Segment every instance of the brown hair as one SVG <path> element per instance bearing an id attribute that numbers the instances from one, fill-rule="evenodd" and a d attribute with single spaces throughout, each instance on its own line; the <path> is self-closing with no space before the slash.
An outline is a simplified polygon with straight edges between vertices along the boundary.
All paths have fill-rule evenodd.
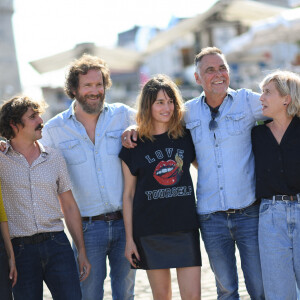
<path id="1" fill-rule="evenodd" d="M 79 59 L 73 61 L 69 66 L 66 76 L 65 87 L 65 91 L 68 96 L 72 99 L 76 98 L 75 97 L 74 91 L 76 91 L 78 87 L 79 83 L 79 74 L 83 75 L 87 74 L 89 70 L 100 70 L 102 74 L 104 86 L 105 89 L 109 89 L 111 87 L 112 83 L 110 76 L 110 72 L 108 67 L 105 61 L 95 56 L 92 56 L 87 54 L 83 54 Z"/>
<path id="2" fill-rule="evenodd" d="M 158 92 L 162 89 L 174 102 L 174 112 L 172 118 L 170 119 L 168 133 L 169 136 L 175 139 L 184 136 L 184 131 L 182 121 L 184 108 L 181 94 L 177 86 L 167 75 L 159 74 L 151 79 L 145 84 L 140 93 L 138 97 L 138 110 L 136 119 L 137 121 L 139 135 L 141 139 L 146 138 L 152 141 L 154 140 L 153 136 L 151 132 L 153 127 L 152 124 L 151 108 L 154 102 L 156 101 Z"/>
<path id="3" fill-rule="evenodd" d="M 44 112 L 47 106 L 46 102 L 43 101 L 39 102 L 35 101 L 30 98 L 26 96 L 16 96 L 11 99 L 3 103 L 0 110 L 0 135 L 5 138 L 9 140 L 15 137 L 15 134 L 11 126 L 11 124 L 15 125 L 20 124 L 24 126 L 22 119 L 23 115 L 27 112 L 28 108 L 32 108 L 34 112 L 41 114 Z"/>

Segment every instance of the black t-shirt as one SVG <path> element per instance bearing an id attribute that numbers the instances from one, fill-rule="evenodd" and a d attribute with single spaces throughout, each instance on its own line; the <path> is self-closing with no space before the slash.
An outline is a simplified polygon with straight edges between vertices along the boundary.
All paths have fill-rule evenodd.
<path id="1" fill-rule="evenodd" d="M 298 117 L 294 117 L 288 127 L 279 145 L 271 131 L 265 124 L 271 121 L 266 121 L 264 125 L 255 126 L 252 130 L 252 144 L 255 157 L 256 179 L 256 198 L 270 198 L 274 195 L 294 195 L 300 192 L 300 120 Z"/>
<path id="2" fill-rule="evenodd" d="M 190 133 L 187 129 L 185 135 L 181 138 L 175 139 L 169 138 L 167 133 L 155 136 L 155 141 L 146 140 L 137 142 L 138 146 L 133 149 L 127 149 L 123 147 L 119 156 L 127 165 L 133 175 L 137 177 L 136 189 L 133 202 L 133 233 L 134 237 L 138 237 L 156 234 L 173 232 L 198 228 L 195 199 L 192 181 L 189 170 L 191 162 L 195 159 L 195 150 Z"/>

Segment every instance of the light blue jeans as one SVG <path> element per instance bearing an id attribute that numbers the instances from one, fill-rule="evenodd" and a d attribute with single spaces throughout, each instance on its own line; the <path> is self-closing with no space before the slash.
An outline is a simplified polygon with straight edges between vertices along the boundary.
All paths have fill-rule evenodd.
<path id="1" fill-rule="evenodd" d="M 83 300 L 98 300 L 103 299 L 104 290 L 103 285 L 107 274 L 106 265 L 106 259 L 108 256 L 110 267 L 110 273 L 112 293 L 112 298 L 115 300 L 129 300 L 134 299 L 135 270 L 131 270 L 130 264 L 124 255 L 126 242 L 124 224 L 123 220 L 118 220 L 114 221 L 83 221 L 83 231 L 86 250 L 88 259 L 91 264 L 91 271 L 89 277 L 81 283 L 81 288 L 83 296 Z M 73 248 L 76 257 L 77 253 L 75 246 Z"/>
<path id="2" fill-rule="evenodd" d="M 261 261 L 264 287 L 265 289 L 266 299 L 275 300 L 293 300 L 297 299 L 296 285 L 300 286 L 300 201 L 279 201 L 263 199 L 260 208 L 259 231 L 259 244 Z"/>
<path id="3" fill-rule="evenodd" d="M 258 242 L 258 225 L 259 205 L 253 205 L 235 213 L 217 212 L 209 214 L 199 215 L 201 234 L 209 258 L 210 264 L 215 276 L 218 296 L 218 299 L 226 300 L 239 299 L 238 288 L 238 278 L 235 253 L 236 244 L 240 252 L 241 264 L 247 290 L 251 298 L 256 300 L 265 299 L 264 294 L 261 271 Z"/>

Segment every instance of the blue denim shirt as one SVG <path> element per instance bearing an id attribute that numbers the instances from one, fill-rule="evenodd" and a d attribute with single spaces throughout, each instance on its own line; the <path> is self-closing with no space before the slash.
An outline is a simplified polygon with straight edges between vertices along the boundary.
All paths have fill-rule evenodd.
<path id="1" fill-rule="evenodd" d="M 126 128 L 134 123 L 136 111 L 125 105 L 120 103 L 108 104 L 105 103 L 104 108 L 98 119 L 95 132 L 95 145 L 90 139 L 83 125 L 76 118 L 74 111 L 74 101 L 69 109 L 59 114 L 47 122 L 43 130 L 42 144 L 59 149 L 60 149 L 66 161 L 73 187 L 72 190 L 82 216 L 93 216 L 122 209 L 123 178 L 121 165 L 121 161 L 118 156 L 121 149 L 121 135 Z"/>
<path id="2" fill-rule="evenodd" d="M 205 103 L 205 94 L 203 93 L 198 97 L 187 102 L 185 118 L 186 126 L 191 132 L 195 147 L 197 160 L 199 166 L 198 170 L 197 193 L 197 209 L 199 214 L 203 214 L 227 210 L 232 208 L 237 209 L 246 207 L 255 201 L 255 182 L 254 159 L 251 142 L 251 129 L 255 125 L 256 121 L 264 119 L 259 99 L 260 95 L 249 90 L 244 89 L 236 90 L 229 89 L 227 94 L 219 109 L 220 114 L 215 119 L 218 125 L 215 131 L 209 130 L 209 123 L 211 119 L 210 107 Z"/>

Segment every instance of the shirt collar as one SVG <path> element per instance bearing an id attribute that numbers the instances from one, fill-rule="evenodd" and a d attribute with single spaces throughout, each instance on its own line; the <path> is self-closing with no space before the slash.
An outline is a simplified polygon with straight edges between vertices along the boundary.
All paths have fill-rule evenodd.
<path id="1" fill-rule="evenodd" d="M 66 115 L 67 119 L 71 118 L 72 117 L 76 118 L 75 113 L 75 104 L 76 100 L 74 100 L 71 104 L 68 110 L 67 111 Z M 109 111 L 108 110 L 108 106 L 106 102 L 104 102 L 103 108 L 103 112 Z"/>
<path id="2" fill-rule="evenodd" d="M 236 91 L 230 88 L 228 88 L 226 97 L 225 98 L 228 96 L 229 99 L 234 100 L 234 96 L 238 93 Z M 201 101 L 205 101 L 205 92 L 203 91 L 200 95 L 200 97 Z"/>
<path id="3" fill-rule="evenodd" d="M 38 141 L 36 141 L 40 149 L 41 155 L 42 157 L 46 157 L 44 156 L 48 155 L 48 153 L 44 146 Z M 9 141 L 7 141 L 6 149 L 5 149 L 3 153 L 6 154 L 7 154 L 9 150 L 12 151 L 14 151 L 15 153 L 15 151 Z"/>

